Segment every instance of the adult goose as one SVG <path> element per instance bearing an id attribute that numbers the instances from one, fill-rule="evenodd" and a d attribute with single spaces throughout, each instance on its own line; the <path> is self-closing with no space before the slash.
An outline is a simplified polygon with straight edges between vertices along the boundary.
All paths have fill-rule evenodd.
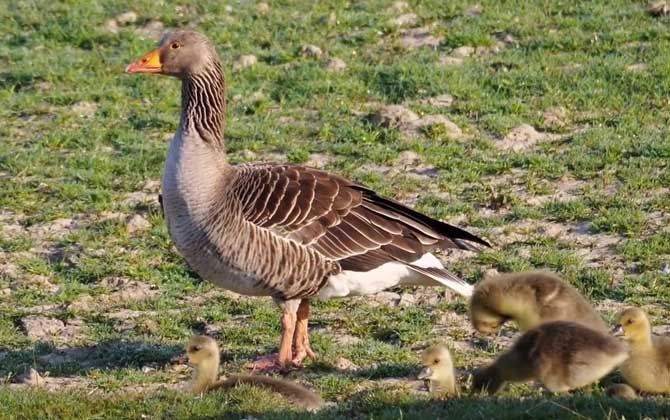
<path id="1" fill-rule="evenodd" d="M 476 244 L 489 246 L 487 242 L 463 230 L 428 217 L 345 178 L 321 170 L 289 164 L 270 164 L 233 166 L 228 163 L 224 144 L 225 86 L 221 62 L 212 43 L 204 35 L 190 31 L 177 31 L 164 36 L 158 47 L 127 67 L 126 73 L 155 73 L 177 77 L 182 83 L 181 113 L 179 127 L 170 144 L 162 181 L 164 215 L 171 238 L 192 269 L 204 278 L 224 288 L 246 295 L 271 296 L 282 309 L 282 335 L 278 355 L 270 359 L 282 368 L 300 365 L 305 356 L 315 356 L 309 345 L 307 325 L 310 299 L 370 294 L 397 285 L 446 286 L 463 295 L 472 295 L 472 286 L 448 272 L 430 251 L 437 249 L 455 248 L 477 250 Z"/>

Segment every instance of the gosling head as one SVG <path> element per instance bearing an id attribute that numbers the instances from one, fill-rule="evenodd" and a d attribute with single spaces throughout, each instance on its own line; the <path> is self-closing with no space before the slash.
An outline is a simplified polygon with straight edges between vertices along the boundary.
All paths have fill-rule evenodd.
<path id="1" fill-rule="evenodd" d="M 443 375 L 453 375 L 453 364 L 449 350 L 444 344 L 438 344 L 427 349 L 422 353 L 421 360 L 424 368 L 419 374 L 418 379 L 440 381 L 447 379 Z"/>
<path id="2" fill-rule="evenodd" d="M 199 335 L 191 338 L 186 346 L 186 352 L 190 363 L 196 367 L 205 361 L 212 360 L 218 360 L 219 356 L 219 349 L 215 340 L 210 337 Z"/>
<path id="3" fill-rule="evenodd" d="M 651 327 L 647 316 L 645 312 L 638 308 L 628 308 L 621 312 L 618 317 L 618 323 L 613 332 L 614 336 L 622 336 L 625 340 L 633 342 L 646 339 L 648 338 L 651 332 Z"/>
<path id="4" fill-rule="evenodd" d="M 126 73 L 155 73 L 177 77 L 182 79 L 194 74 L 200 73 L 214 63 L 218 63 L 218 56 L 212 43 L 202 34 L 192 31 L 175 31 L 164 36 L 156 49 L 149 52 L 133 63 L 126 67 Z"/>
<path id="5" fill-rule="evenodd" d="M 476 293 L 472 298 L 470 306 L 470 317 L 473 327 L 480 333 L 489 335 L 496 333 L 503 324 L 509 320 L 509 318 L 501 315 L 488 308 L 479 296 Z"/>

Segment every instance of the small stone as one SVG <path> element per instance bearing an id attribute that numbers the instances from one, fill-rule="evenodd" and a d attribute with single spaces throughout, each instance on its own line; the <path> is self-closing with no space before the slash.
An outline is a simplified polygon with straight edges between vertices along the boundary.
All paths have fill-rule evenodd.
<path id="1" fill-rule="evenodd" d="M 251 67 L 258 63 L 257 56 L 249 54 L 250 55 L 241 55 L 234 61 L 233 65 L 233 69 L 237 71 Z"/>
<path id="2" fill-rule="evenodd" d="M 509 150 L 517 152 L 529 149 L 544 137 L 543 133 L 538 132 L 535 128 L 527 124 L 522 124 L 509 132 L 502 141 L 495 142 L 497 147 L 502 150 Z"/>
<path id="3" fill-rule="evenodd" d="M 377 302 L 381 304 L 396 306 L 400 301 L 401 297 L 398 293 L 383 291 L 372 295 L 372 299 Z"/>
<path id="4" fill-rule="evenodd" d="M 351 372 L 356 371 L 360 368 L 350 360 L 343 357 L 338 357 L 334 365 L 337 370 L 341 372 Z"/>
<path id="5" fill-rule="evenodd" d="M 131 283 L 131 280 L 124 277 L 115 276 L 111 276 L 105 278 L 100 281 L 99 285 L 106 288 L 113 289 L 119 289 L 124 287 Z"/>
<path id="6" fill-rule="evenodd" d="M 127 11 L 116 16 L 115 19 L 120 25 L 127 25 L 136 22 L 138 17 L 136 13 L 132 11 Z"/>
<path id="7" fill-rule="evenodd" d="M 330 58 L 328 61 L 326 66 L 328 70 L 335 72 L 339 72 L 344 70 L 346 67 L 346 63 L 342 60 L 338 58 Z"/>
<path id="8" fill-rule="evenodd" d="M 103 28 L 105 31 L 113 34 L 117 34 L 119 30 L 119 28 L 116 20 L 114 19 L 109 19 L 104 23 Z"/>
<path id="9" fill-rule="evenodd" d="M 404 166 L 415 166 L 421 163 L 422 159 L 420 155 L 413 151 L 407 150 L 400 153 L 394 162 L 395 165 Z"/>
<path id="10" fill-rule="evenodd" d="M 406 13 L 390 20 L 389 19 L 389 24 L 395 26 L 401 27 L 402 26 L 408 26 L 416 24 L 418 18 L 416 14 L 412 13 Z"/>
<path id="11" fill-rule="evenodd" d="M 466 58 L 472 56 L 475 52 L 476 51 L 474 47 L 470 46 L 463 46 L 456 48 L 452 51 L 451 56 L 453 57 L 462 58 Z"/>
<path id="12" fill-rule="evenodd" d="M 400 39 L 400 42 L 403 47 L 410 50 L 422 47 L 429 47 L 434 49 L 438 47 L 443 40 L 442 36 L 433 36 L 427 28 L 414 28 L 408 30 L 403 33 Z"/>
<path id="13" fill-rule="evenodd" d="M 153 180 L 148 180 L 143 184 L 142 189 L 144 191 L 155 193 L 156 193 L 160 190 L 161 184 L 161 180 L 157 179 Z"/>
<path id="14" fill-rule="evenodd" d="M 308 44 L 301 47 L 301 54 L 306 57 L 315 58 L 319 58 L 322 56 L 323 52 L 321 48 L 317 46 Z"/>
<path id="15" fill-rule="evenodd" d="M 626 70 L 633 72 L 643 72 L 647 70 L 649 66 L 645 63 L 637 63 L 630 65 L 626 66 Z"/>
<path id="16" fill-rule="evenodd" d="M 393 3 L 389 9 L 390 12 L 401 12 L 405 10 L 409 7 L 407 2 L 403 1 L 397 1 Z"/>
<path id="17" fill-rule="evenodd" d="M 142 231 L 151 228 L 151 223 L 146 219 L 140 215 L 136 214 L 131 217 L 126 226 L 128 233 L 132 234 L 136 232 Z"/>
<path id="18" fill-rule="evenodd" d="M 428 98 L 422 101 L 424 103 L 434 107 L 441 108 L 445 108 L 450 107 L 453 103 L 454 97 L 448 94 L 443 94 L 434 97 Z"/>
<path id="19" fill-rule="evenodd" d="M 256 10 L 260 15 L 264 15 L 268 14 L 270 10 L 270 6 L 265 2 L 261 2 L 256 5 Z"/>
<path id="20" fill-rule="evenodd" d="M 335 12 L 331 12 L 325 20 L 325 23 L 330 27 L 336 26 L 338 23 L 337 18 L 337 14 L 336 16 Z"/>
<path id="21" fill-rule="evenodd" d="M 371 124 L 386 128 L 400 128 L 409 126 L 419 120 L 418 115 L 405 107 L 401 105 L 388 105 L 371 115 L 369 119 Z"/>
<path id="22" fill-rule="evenodd" d="M 155 20 L 149 22 L 142 27 L 135 30 L 136 34 L 141 37 L 148 39 L 159 40 L 162 36 L 164 32 L 164 26 L 162 22 Z"/>
<path id="23" fill-rule="evenodd" d="M 478 17 L 482 15 L 483 13 L 483 6 L 479 4 L 476 4 L 469 7 L 465 10 L 465 14 L 468 16 L 473 17 Z"/>
<path id="24" fill-rule="evenodd" d="M 27 286 L 31 288 L 54 294 L 60 290 L 59 286 L 51 282 L 47 276 L 35 274 L 31 274 L 23 277 L 20 282 L 23 286 Z"/>
<path id="25" fill-rule="evenodd" d="M 310 155 L 305 165 L 311 167 L 321 169 L 325 168 L 332 160 L 332 156 L 325 154 L 318 153 L 310 154 Z"/>
<path id="26" fill-rule="evenodd" d="M 463 133 L 461 129 L 454 123 L 445 116 L 441 115 L 427 115 L 418 120 L 415 124 L 415 126 L 418 131 L 425 131 L 430 128 L 437 125 L 441 126 L 444 130 L 447 137 L 454 139 L 458 139 L 463 137 Z"/>
<path id="27" fill-rule="evenodd" d="M 123 205 L 132 207 L 134 206 L 150 204 L 155 202 L 156 198 L 154 193 L 148 193 L 144 191 L 137 191 L 130 193 L 126 194 L 124 198 L 119 202 Z"/>
<path id="28" fill-rule="evenodd" d="M 68 305 L 68 310 L 75 312 L 87 312 L 93 309 L 95 304 L 95 300 L 89 295 L 84 295 L 79 297 L 73 301 Z"/>
<path id="29" fill-rule="evenodd" d="M 405 307 L 413 306 L 416 304 L 416 300 L 415 296 L 409 293 L 403 293 L 400 297 L 400 299 L 398 303 L 398 306 Z"/>
<path id="30" fill-rule="evenodd" d="M 53 336 L 59 335 L 65 327 L 65 325 L 61 320 L 35 315 L 31 315 L 23 318 L 21 321 L 23 328 L 26 332 L 27 336 L 34 339 L 48 340 Z"/>
<path id="31" fill-rule="evenodd" d="M 463 58 L 459 57 L 447 56 L 442 56 L 444 57 L 440 57 L 440 62 L 439 60 L 440 65 L 446 67 L 457 66 L 461 66 L 463 63 Z"/>
<path id="32" fill-rule="evenodd" d="M 40 386 L 44 385 L 45 381 L 43 377 L 33 368 L 30 368 L 28 372 L 18 378 L 18 382 L 32 386 Z"/>
<path id="33" fill-rule="evenodd" d="M 543 112 L 544 126 L 556 128 L 565 126 L 566 110 L 562 107 L 553 107 L 548 109 Z"/>
<path id="34" fill-rule="evenodd" d="M 79 101 L 72 106 L 71 109 L 74 113 L 81 117 L 89 118 L 94 116 L 96 112 L 98 107 L 95 103 L 84 101 Z"/>
<path id="35" fill-rule="evenodd" d="M 61 237 L 72 231 L 78 227 L 79 223 L 70 218 L 60 218 L 52 221 L 37 225 L 32 226 L 28 228 L 29 232 L 37 237 L 51 236 L 52 237 Z"/>

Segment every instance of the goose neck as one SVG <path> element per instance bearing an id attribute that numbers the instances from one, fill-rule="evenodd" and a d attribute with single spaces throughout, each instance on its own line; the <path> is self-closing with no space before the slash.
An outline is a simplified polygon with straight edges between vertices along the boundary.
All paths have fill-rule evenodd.
<path id="1" fill-rule="evenodd" d="M 225 83 L 221 66 L 218 61 L 214 61 L 200 73 L 187 75 L 182 82 L 182 111 L 180 121 L 180 130 L 188 137 L 196 136 L 209 145 L 225 153 L 224 131 L 225 121 Z"/>

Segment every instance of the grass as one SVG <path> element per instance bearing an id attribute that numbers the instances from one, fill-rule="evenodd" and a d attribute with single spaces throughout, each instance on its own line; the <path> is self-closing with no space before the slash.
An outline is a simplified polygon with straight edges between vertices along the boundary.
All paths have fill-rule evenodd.
<path id="1" fill-rule="evenodd" d="M 412 1 L 405 12 L 391 11 L 389 1 L 272 2 L 266 15 L 251 2 L 64 1 L 24 1 L 0 6 L 0 228 L 0 369 L 3 418 L 208 418 L 227 417 L 304 418 L 272 394 L 249 388 L 193 399 L 164 386 L 184 379 L 173 360 L 193 331 L 215 334 L 223 347 L 226 371 L 238 371 L 248 360 L 277 348 L 278 310 L 266 299 L 239 299 L 197 279 L 172 247 L 149 182 L 160 178 L 168 140 L 178 124 L 179 90 L 176 80 L 158 77 L 128 77 L 122 68 L 155 45 L 134 32 L 154 19 L 169 27 L 196 27 L 217 44 L 228 78 L 227 144 L 232 162 L 275 160 L 305 163 L 318 153 L 329 157 L 327 168 L 353 178 L 436 217 L 462 223 L 494 242 L 494 249 L 449 259 L 451 269 L 472 283 L 482 278 L 486 270 L 512 271 L 537 267 L 558 271 L 596 303 L 609 321 L 622 305 L 645 305 L 658 325 L 668 316 L 670 251 L 669 211 L 670 20 L 647 14 L 644 3 L 623 1 L 565 2 L 481 1 L 482 14 L 469 13 L 470 1 Z M 469 397 L 442 402 L 410 391 L 391 377 L 406 380 L 418 371 L 418 349 L 439 339 L 452 343 L 457 366 L 470 370 L 505 348 L 500 338 L 481 344 L 468 328 L 464 301 L 445 299 L 439 290 L 405 290 L 417 299 L 410 307 L 376 304 L 373 298 L 316 303 L 312 315 L 313 342 L 321 357 L 291 377 L 312 385 L 337 406 L 320 415 L 324 418 L 447 418 L 456 413 L 464 418 L 669 418 L 667 399 L 649 398 L 627 404 L 606 398 L 601 389 L 560 398 L 544 396 L 531 386 L 509 387 L 499 398 Z M 364 114 L 383 104 L 402 104 L 420 115 L 443 114 L 456 123 L 467 136 L 453 139 L 441 126 L 428 127 L 417 137 L 371 124 Z M 443 39 L 437 48 L 404 49 L 403 32 L 388 21 L 407 11 L 417 14 L 418 24 Z M 523 152 L 498 148 L 503 138 L 520 124 L 529 124 L 552 137 Z M 23 322 L 31 314 L 62 321 L 70 336 L 27 336 Z M 489 47 L 503 45 L 498 53 L 465 58 L 461 66 L 442 66 L 439 61 L 460 46 Z M 9 384 L 30 367 L 49 372 L 52 392 Z M 328 71 L 324 60 L 301 56 L 304 44 L 314 44 L 348 64 L 342 72 Z M 429 176 L 408 175 L 396 161 L 399 152 L 411 150 L 432 170 Z M 137 12 L 138 20 L 110 34 L 104 22 L 129 9 Z M 231 65 L 239 54 L 256 54 L 258 65 L 236 72 Z M 422 101 L 447 92 L 455 98 L 450 108 L 439 108 Z M 130 233 L 125 224 L 136 213 L 149 221 L 146 229 Z M 359 372 L 341 372 L 333 367 L 341 356 L 357 363 Z M 139 282 L 116 289 L 102 284 L 111 276 Z M 546 118 L 546 110 L 562 108 L 559 124 Z M 73 225 L 54 230 L 60 219 L 73 219 Z M 137 288 L 140 298 L 121 294 Z M 158 292 L 142 295 L 145 285 Z"/>

